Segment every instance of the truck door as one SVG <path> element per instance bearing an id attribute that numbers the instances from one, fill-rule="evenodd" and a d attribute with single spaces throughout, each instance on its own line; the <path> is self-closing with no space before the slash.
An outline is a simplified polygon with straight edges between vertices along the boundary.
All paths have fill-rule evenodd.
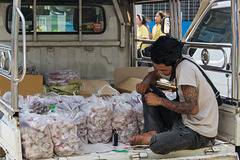
<path id="1" fill-rule="evenodd" d="M 220 2 L 216 3 L 207 9 L 205 13 L 200 17 L 197 23 L 200 24 L 196 25 L 188 36 L 186 40 L 188 42 L 192 42 L 209 43 L 216 46 L 209 49 L 203 48 L 205 47 L 194 49 L 195 48 L 190 49 L 190 55 L 193 56 L 196 61 L 204 68 L 208 70 L 212 69 L 216 71 L 212 72 L 207 70 L 208 75 L 218 89 L 220 91 L 221 95 L 229 97 L 231 94 L 231 80 L 232 78 L 228 71 L 231 70 L 231 48 L 230 48 L 232 41 L 232 36 L 231 13 L 231 6 L 230 1 L 226 2 Z M 216 47 L 221 44 L 226 46 L 220 47 Z M 224 70 L 226 72 L 217 72 L 220 70 Z"/>

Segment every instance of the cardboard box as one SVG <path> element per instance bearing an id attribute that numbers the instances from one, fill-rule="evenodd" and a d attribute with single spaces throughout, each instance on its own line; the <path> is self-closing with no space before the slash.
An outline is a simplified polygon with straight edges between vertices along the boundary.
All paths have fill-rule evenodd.
<path id="1" fill-rule="evenodd" d="M 129 77 L 133 77 L 135 78 L 142 79 L 149 73 L 147 72 L 153 71 L 153 68 L 147 67 L 124 67 L 120 68 L 115 68 L 114 73 L 114 86 L 118 84 L 120 82 L 124 80 Z"/>
<path id="2" fill-rule="evenodd" d="M 116 89 L 121 93 L 131 93 L 131 92 L 136 90 L 136 84 L 142 82 L 142 79 L 137 78 L 133 77 L 129 77 L 120 82 L 116 85 L 115 86 Z"/>
<path id="3" fill-rule="evenodd" d="M 41 75 L 26 75 L 22 82 L 19 83 L 19 92 L 18 94 L 23 96 L 25 99 L 27 95 L 33 95 L 38 93 L 42 94 L 43 92 L 43 76 Z M 2 76 L 0 76 L 0 95 L 3 96 L 7 91 L 11 91 L 11 81 L 8 79 Z"/>
<path id="4" fill-rule="evenodd" d="M 92 94 L 98 94 L 98 92 L 99 90 L 101 94 L 101 96 L 105 96 L 109 95 L 116 94 L 116 91 L 114 89 L 110 89 L 112 88 L 110 84 L 106 81 L 100 80 L 81 80 L 73 79 L 75 80 L 70 80 L 69 83 L 73 83 L 77 81 L 82 83 L 82 86 L 80 90 L 80 95 L 86 97 L 91 95 Z M 101 92 L 100 89 L 101 89 L 102 89 Z"/>
<path id="5" fill-rule="evenodd" d="M 120 68 L 115 68 L 114 73 L 114 88 L 115 88 L 120 92 L 122 93 L 125 92 L 129 93 L 136 90 L 136 84 L 142 82 L 143 78 L 149 73 L 147 72 L 153 71 L 153 68 L 147 67 L 124 67 Z"/>

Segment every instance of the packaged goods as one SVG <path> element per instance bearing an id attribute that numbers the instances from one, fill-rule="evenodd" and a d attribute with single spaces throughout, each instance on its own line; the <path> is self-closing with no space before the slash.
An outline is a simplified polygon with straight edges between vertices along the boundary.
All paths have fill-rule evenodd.
<path id="1" fill-rule="evenodd" d="M 79 72 L 70 70 L 58 70 L 60 71 L 55 71 L 51 72 L 46 75 L 46 79 L 45 83 L 47 86 L 51 86 L 58 83 L 58 84 L 63 85 L 68 85 L 68 81 L 71 80 L 76 79 L 80 79 L 80 75 Z"/>
<path id="2" fill-rule="evenodd" d="M 37 65 L 35 65 L 30 61 L 28 59 L 27 63 L 26 74 L 29 75 L 39 75 L 39 72 L 36 66 Z M 18 74 L 22 74 L 23 72 L 23 65 L 22 67 L 23 61 L 20 61 L 19 63 L 18 70 Z"/>
<path id="3" fill-rule="evenodd" d="M 50 99 L 44 98 L 43 98 L 36 96 L 32 96 L 31 99 L 30 98 L 27 102 L 26 100 L 25 107 L 26 105 L 25 109 L 26 109 L 31 113 L 42 114 L 40 115 L 47 114 L 49 112 L 50 108 L 49 109 L 50 105 L 54 105 L 55 104 L 51 104 L 49 100 Z"/>
<path id="4" fill-rule="evenodd" d="M 71 155 L 76 154 L 80 155 L 84 153 L 83 145 L 77 135 L 77 127 L 71 119 L 69 119 L 62 117 L 55 113 L 48 115 L 49 117 L 48 123 L 50 132 L 51 134 L 52 141 L 54 145 L 54 147 L 53 149 L 55 154 L 59 156 L 67 156 Z"/>
<path id="5" fill-rule="evenodd" d="M 44 92 L 48 93 L 49 92 L 54 92 L 58 94 L 59 95 L 75 95 L 79 94 L 80 89 L 82 85 L 80 82 L 75 82 L 77 83 L 66 84 L 62 85 L 62 84 L 57 83 L 49 87 L 45 86 L 44 88 Z"/>
<path id="6" fill-rule="evenodd" d="M 133 91 L 130 95 L 130 96 L 126 93 L 121 94 L 126 97 L 131 97 L 125 102 L 129 104 L 133 107 L 133 110 L 136 116 L 137 120 L 137 122 L 139 130 L 139 134 L 144 133 L 144 118 L 143 109 L 142 98 L 141 94 L 140 94 L 135 91 Z"/>
<path id="7" fill-rule="evenodd" d="M 115 103 L 114 107 L 113 105 L 114 110 L 112 124 L 113 129 L 115 129 L 117 134 L 118 134 L 118 138 L 119 142 L 125 143 L 129 142 L 132 137 L 133 136 L 138 134 L 138 129 L 136 116 L 133 110 L 132 106 L 126 103 Z"/>
<path id="8" fill-rule="evenodd" d="M 84 103 L 81 107 L 80 109 L 86 114 L 87 118 L 88 140 L 92 143 L 106 143 L 111 139 L 112 135 L 112 130 L 111 121 L 113 112 L 112 105 L 109 103 L 97 97 L 89 97 L 88 99 L 87 97 Z"/>
<path id="9" fill-rule="evenodd" d="M 72 96 L 62 95 L 40 96 L 42 95 L 28 96 L 25 100 L 24 107 L 20 110 L 20 114 L 27 113 L 32 116 L 37 114 L 38 119 L 42 118 L 41 122 L 35 121 L 35 125 L 39 127 L 43 122 L 48 131 L 48 139 L 52 144 L 52 154 L 43 156 L 50 156 L 54 154 L 58 156 L 68 156 L 76 154 L 80 155 L 84 153 L 84 146 L 89 144 L 89 142 L 93 144 L 100 143 L 107 143 L 112 139 L 114 129 L 114 133 L 118 135 L 118 141 L 121 143 L 128 143 L 133 136 L 143 132 L 143 115 L 141 99 L 141 96 L 135 92 L 130 94 L 128 93 L 121 94 L 104 97 L 90 96 L 92 97 Z M 28 127 L 28 131 L 24 126 L 26 125 L 21 125 L 23 134 L 23 148 L 29 148 L 36 141 L 33 141 L 34 137 L 27 139 L 27 132 L 32 132 L 35 134 L 36 130 L 33 130 L 34 127 Z M 31 150 L 26 149 L 26 157 L 38 157 L 38 155 L 32 155 Z M 35 148 L 39 145 L 45 145 L 45 143 L 36 143 Z M 40 147 L 46 148 L 46 146 L 40 146 Z M 51 106 L 55 106 L 51 110 Z M 42 135 L 38 136 L 42 138 Z M 44 132 L 44 136 L 46 137 Z"/>
<path id="10" fill-rule="evenodd" d="M 84 143 L 88 143 L 87 134 L 87 123 L 86 116 L 84 112 L 80 111 L 80 105 L 84 98 L 80 96 L 59 96 L 59 100 L 57 104 L 56 105 L 56 113 L 62 116 L 70 119 L 74 122 L 77 127 L 77 135 Z"/>
<path id="11" fill-rule="evenodd" d="M 42 116 L 35 114 L 31 114 L 25 113 L 27 114 L 20 113 L 20 126 L 21 138 L 23 150 L 23 156 L 27 159 L 48 158 L 52 157 L 53 155 L 53 144 L 51 139 L 51 135 L 47 124 L 46 123 L 46 116 Z"/>
<path id="12" fill-rule="evenodd" d="M 133 108 L 134 113 L 136 114 L 137 122 L 139 130 L 139 134 L 145 133 L 144 132 L 144 117 L 143 110 L 143 106 L 141 102 L 137 103 L 136 103 Z"/>

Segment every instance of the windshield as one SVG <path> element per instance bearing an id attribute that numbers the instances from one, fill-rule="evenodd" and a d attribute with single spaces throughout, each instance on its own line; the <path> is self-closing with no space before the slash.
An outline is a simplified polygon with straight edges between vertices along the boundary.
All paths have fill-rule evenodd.
<path id="1" fill-rule="evenodd" d="M 192 42 L 198 42 L 217 43 L 231 43 L 232 41 L 231 19 L 231 9 L 229 8 L 219 8 L 217 9 L 213 9 L 209 11 L 200 24 L 196 30 L 196 31 L 190 40 Z"/>

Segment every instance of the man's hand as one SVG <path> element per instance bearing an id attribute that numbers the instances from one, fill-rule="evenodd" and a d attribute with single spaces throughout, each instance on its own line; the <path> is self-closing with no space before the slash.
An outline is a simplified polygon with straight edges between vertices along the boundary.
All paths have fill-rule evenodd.
<path id="1" fill-rule="evenodd" d="M 153 106 L 157 106 L 161 105 L 161 100 L 162 98 L 157 95 L 153 93 L 150 92 L 145 95 L 145 99 L 147 103 L 147 105 Z"/>
<path id="2" fill-rule="evenodd" d="M 198 101 L 198 92 L 196 87 L 187 85 L 183 85 L 181 86 L 183 93 L 183 97 L 184 95 L 185 102 L 178 102 L 169 100 L 166 98 L 162 98 L 152 93 L 149 93 L 145 95 L 145 99 L 148 105 L 155 106 L 162 106 L 175 112 L 182 114 L 189 114 L 194 115 L 198 114 L 199 110 Z"/>
<path id="3" fill-rule="evenodd" d="M 160 73 L 159 75 L 157 70 L 155 70 L 150 72 L 145 76 L 145 77 L 142 82 L 137 84 L 136 87 L 136 91 L 141 94 L 145 94 L 145 93 L 147 90 L 148 88 L 151 92 L 153 90 L 150 87 L 151 84 L 155 84 L 157 80 L 161 78 Z"/>
<path id="4" fill-rule="evenodd" d="M 149 85 L 142 82 L 140 84 L 139 82 L 136 86 L 136 91 L 141 94 L 145 94 L 146 90 L 150 88 L 150 86 Z"/>

